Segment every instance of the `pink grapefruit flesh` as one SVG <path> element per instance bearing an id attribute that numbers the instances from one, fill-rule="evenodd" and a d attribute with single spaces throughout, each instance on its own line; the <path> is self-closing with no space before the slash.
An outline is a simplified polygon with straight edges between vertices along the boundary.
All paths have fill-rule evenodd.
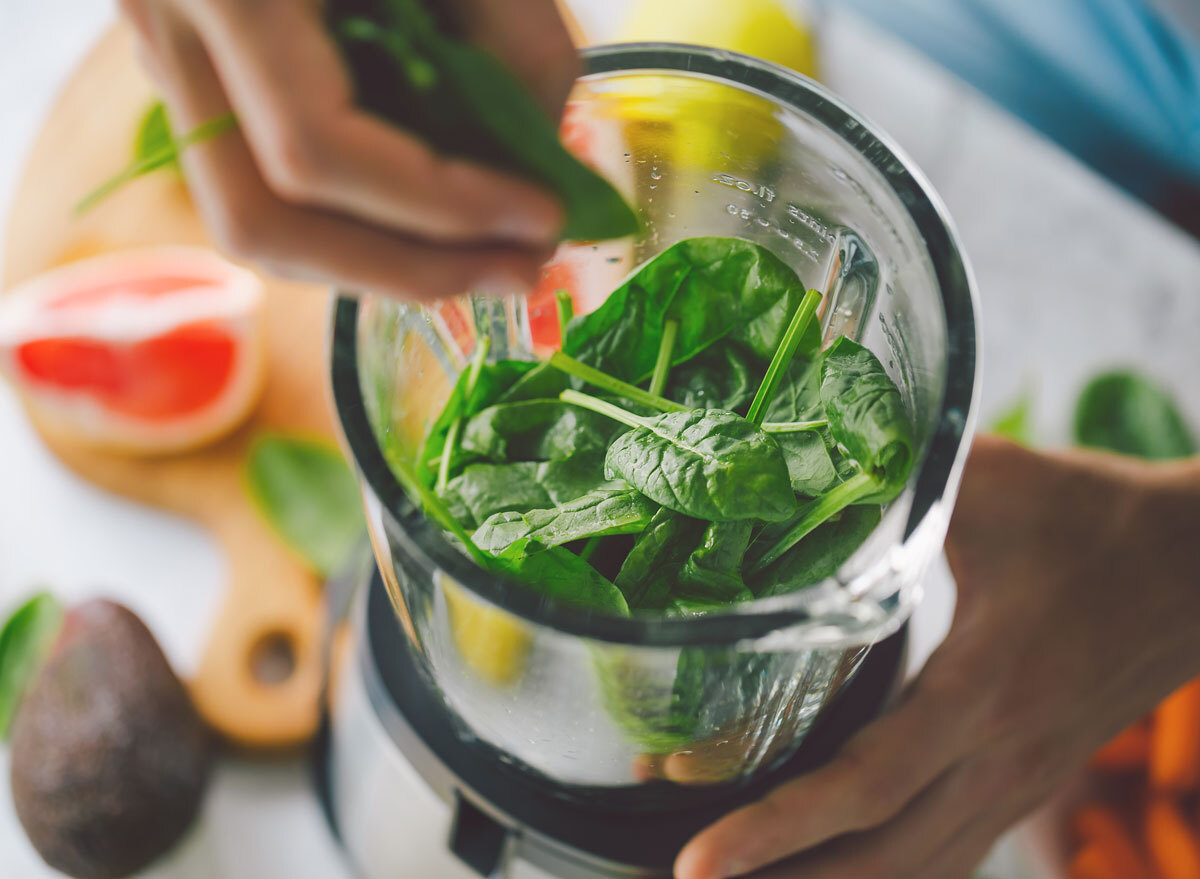
<path id="1" fill-rule="evenodd" d="M 161 454 L 192 448 L 230 432 L 249 414 L 261 390 L 264 365 L 261 336 L 263 290 L 255 276 L 202 249 L 170 248 L 113 254 L 75 263 L 34 279 L 0 299 L 0 364 L 40 424 L 71 440 L 138 453 Z"/>

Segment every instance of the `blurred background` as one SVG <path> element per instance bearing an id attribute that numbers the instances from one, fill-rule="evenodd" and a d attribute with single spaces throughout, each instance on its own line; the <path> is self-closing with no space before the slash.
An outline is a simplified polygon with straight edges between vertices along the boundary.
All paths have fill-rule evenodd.
<path id="1" fill-rule="evenodd" d="M 1069 445 L 1077 400 L 1096 375 L 1129 370 L 1170 398 L 1187 424 L 1200 424 L 1196 345 L 1200 318 L 1200 4 L 1184 0 L 572 0 L 567 4 L 585 41 L 674 40 L 745 51 L 818 78 L 891 135 L 928 175 L 960 230 L 982 296 L 984 361 L 983 422 L 1033 445 Z M 212 516 L 159 486 L 176 485 L 173 471 L 121 470 L 79 455 L 32 423 L 15 383 L 0 388 L 0 618 L 42 589 L 66 606 L 100 594 L 118 600 L 141 616 L 180 676 L 204 678 L 222 633 L 232 631 L 226 605 L 230 581 L 250 570 L 288 570 L 296 592 L 267 594 L 295 611 L 300 642 L 311 633 L 324 567 L 303 550 L 272 498 L 244 501 L 244 473 L 278 473 L 287 492 L 289 467 L 325 467 L 333 435 L 319 400 L 297 421 L 254 410 L 276 445 L 246 444 L 181 476 L 179 484 L 227 484 Z M 117 18 L 111 0 L 0 2 L 0 262 L 7 289 L 58 244 L 65 193 L 54 189 L 57 176 L 75 185 L 138 135 L 125 120 L 127 105 L 148 103 L 144 84 L 132 86 L 106 65 L 75 71 Z M 244 725 L 226 736 L 239 746 L 222 749 L 209 793 L 185 842 L 143 875 L 159 877 L 349 876 L 312 793 L 301 753 L 316 724 L 312 705 L 286 724 Z M 0 875 L 33 879 L 60 875 L 44 865 L 17 824 L 6 785 L 0 788 Z M 953 609 L 953 586 L 940 569 L 914 636 L 916 666 L 943 635 Z M 323 299 L 293 315 L 302 345 L 296 375 L 321 380 Z M 995 879 L 1046 876 L 1027 838 L 1007 840 L 986 872 Z M 195 230 L 173 213 L 186 198 L 177 182 L 163 180 L 150 187 L 172 205 L 159 238 L 178 228 L 186 241 Z M 217 685 L 206 711 L 246 719 L 258 710 L 253 696 L 229 702 Z M 273 650 L 269 638 L 263 651 L 267 674 L 304 672 L 303 655 Z M 99 137 L 73 138 L 72 119 L 102 117 L 112 106 L 113 125 Z M 414 847 L 420 843 L 420 803 L 410 818 Z M 143 210 L 135 194 L 126 217 Z"/>

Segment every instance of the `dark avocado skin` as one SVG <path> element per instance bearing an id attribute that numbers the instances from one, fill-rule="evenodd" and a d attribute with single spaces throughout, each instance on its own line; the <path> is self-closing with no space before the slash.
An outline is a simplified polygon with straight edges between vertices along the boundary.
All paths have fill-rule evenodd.
<path id="1" fill-rule="evenodd" d="M 213 748 L 212 738 L 146 625 L 127 608 L 99 599 L 70 610 L 49 657 L 21 705 L 12 731 L 11 782 L 16 814 L 37 851 L 50 866 L 78 879 L 118 879 L 141 869 L 171 847 L 193 822 L 210 774 Z"/>

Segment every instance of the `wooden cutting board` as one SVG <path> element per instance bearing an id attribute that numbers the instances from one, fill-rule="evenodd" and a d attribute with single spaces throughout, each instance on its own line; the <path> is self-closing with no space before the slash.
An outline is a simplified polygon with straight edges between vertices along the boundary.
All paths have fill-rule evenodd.
<path id="1" fill-rule="evenodd" d="M 266 279 L 268 373 L 263 399 L 249 422 L 231 437 L 195 452 L 159 459 L 133 458 L 91 451 L 38 427 L 47 445 L 74 472 L 109 491 L 192 519 L 211 532 L 225 554 L 229 586 L 191 687 L 199 710 L 216 729 L 237 744 L 259 748 L 287 747 L 305 742 L 316 730 L 322 674 L 322 584 L 273 533 L 252 504 L 244 486 L 244 461 L 249 442 L 264 430 L 334 438 L 326 392 L 326 329 L 330 300 L 326 290 Z M 36 142 L 13 203 L 5 254 L 2 290 L 61 263 L 107 251 L 161 244 L 210 245 L 181 180 L 165 172 L 136 182 L 81 218 L 71 212 L 80 197 L 127 163 L 136 126 L 155 94 L 136 63 L 130 31 L 118 26 L 95 47 L 60 94 Z M 295 665 L 282 681 L 270 684 L 254 673 L 256 655 L 268 646 L 289 648 Z"/>

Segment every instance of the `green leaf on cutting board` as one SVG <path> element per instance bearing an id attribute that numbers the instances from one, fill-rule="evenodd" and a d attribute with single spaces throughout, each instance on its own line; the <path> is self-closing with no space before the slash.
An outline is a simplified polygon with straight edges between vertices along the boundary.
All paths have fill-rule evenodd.
<path id="1" fill-rule="evenodd" d="M 991 433 L 1026 447 L 1034 447 L 1033 429 L 1033 419 L 1034 397 L 1031 389 L 1026 388 L 1011 406 L 995 418 L 990 427 Z"/>
<path id="2" fill-rule="evenodd" d="M 337 448 L 325 442 L 278 435 L 263 435 L 255 441 L 250 451 L 246 467 L 247 487 L 258 508 L 283 540 L 308 561 L 316 572 L 327 578 L 341 566 L 361 539 L 365 528 L 361 498 L 355 478 Z"/>
<path id="3" fill-rule="evenodd" d="M 124 169 L 95 188 L 78 202 L 74 210 L 77 215 L 86 213 L 120 189 L 137 179 L 178 162 L 178 157 L 188 148 L 213 139 L 237 127 L 237 118 L 231 113 L 224 114 L 202 123 L 186 134 L 176 139 L 171 138 L 164 108 L 160 122 L 157 118 L 155 107 L 151 107 L 141 123 L 136 137 L 133 159 Z M 164 127 L 168 139 L 162 140 Z"/>
<path id="4" fill-rule="evenodd" d="M 38 593 L 15 610 L 0 631 L 0 738 L 6 738 L 20 701 L 61 627 L 63 616 L 63 609 L 57 600 L 49 593 Z"/>
<path id="5" fill-rule="evenodd" d="M 1165 460 L 1189 457 L 1197 452 L 1196 440 L 1174 399 L 1167 391 L 1145 377 L 1129 371 L 1112 371 L 1094 377 L 1083 390 L 1076 406 L 1074 422 L 1074 437 L 1078 445 L 1151 460 Z"/>
<path id="6" fill-rule="evenodd" d="M 139 126 L 134 144 L 134 161 L 146 160 L 160 155 L 164 156 L 162 167 L 178 165 L 178 156 L 174 148 L 173 136 L 165 105 L 160 101 L 155 101 L 145 113 Z"/>

